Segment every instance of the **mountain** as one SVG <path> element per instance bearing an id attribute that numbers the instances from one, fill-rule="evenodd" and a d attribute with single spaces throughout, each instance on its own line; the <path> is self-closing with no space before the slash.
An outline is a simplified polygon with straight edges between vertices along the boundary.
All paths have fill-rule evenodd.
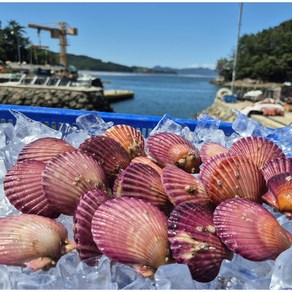
<path id="1" fill-rule="evenodd" d="M 140 73 L 173 74 L 179 74 L 194 75 L 213 76 L 217 76 L 217 73 L 213 70 L 206 68 L 190 68 L 178 69 L 167 67 L 157 66 L 150 68 L 139 66 L 127 66 L 111 62 L 104 62 L 99 59 L 95 59 L 87 56 L 81 55 L 67 54 L 67 60 L 68 64 L 73 65 L 80 70 L 102 71 L 115 72 L 125 72 Z"/>

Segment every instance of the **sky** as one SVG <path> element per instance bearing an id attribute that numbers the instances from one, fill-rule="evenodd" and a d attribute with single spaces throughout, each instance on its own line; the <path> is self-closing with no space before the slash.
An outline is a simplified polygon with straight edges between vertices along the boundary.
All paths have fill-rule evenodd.
<path id="1" fill-rule="evenodd" d="M 142 66 L 151 68 L 157 65 L 167 67 L 178 68 L 203 67 L 214 68 L 218 60 L 230 56 L 236 47 L 240 2 L 80 2 L 4 2 L 0 1 L 0 19 L 4 27 L 10 20 L 14 20 L 24 27 L 27 35 L 34 45 L 49 46 L 49 50 L 59 53 L 59 39 L 51 39 L 49 31 L 41 31 L 39 38 L 36 29 L 26 27 L 30 23 L 57 28 L 59 22 L 65 22 L 69 27 L 78 29 L 78 36 L 67 36 L 68 42 L 67 52 L 76 55 L 84 55 L 107 62 L 112 62 L 128 66 Z M 244 2 L 240 31 L 240 35 L 249 34 L 254 34 L 277 25 L 292 18 L 292 2 Z"/>

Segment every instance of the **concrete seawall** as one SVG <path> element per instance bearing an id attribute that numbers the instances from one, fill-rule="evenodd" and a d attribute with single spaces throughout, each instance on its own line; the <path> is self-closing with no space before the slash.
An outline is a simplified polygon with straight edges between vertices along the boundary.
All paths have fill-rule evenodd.
<path id="1" fill-rule="evenodd" d="M 38 86 L 22 85 L 14 85 L 0 84 L 0 104 L 6 104 L 23 105 L 47 107 L 64 108 L 79 109 L 111 112 L 113 111 L 109 103 L 104 96 L 102 91 L 92 88 L 81 87 L 77 88 L 73 87 L 57 86 L 52 87 L 37 85 Z"/>

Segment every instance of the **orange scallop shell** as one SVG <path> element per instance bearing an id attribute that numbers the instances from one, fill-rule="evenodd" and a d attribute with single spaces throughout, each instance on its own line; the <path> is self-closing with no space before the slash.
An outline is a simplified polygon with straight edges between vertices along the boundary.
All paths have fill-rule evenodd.
<path id="1" fill-rule="evenodd" d="M 42 175 L 42 180 L 43 190 L 46 196 L 55 209 L 61 213 L 67 215 L 73 215 L 80 198 L 84 194 L 91 190 L 97 189 L 108 190 L 108 185 L 106 176 L 104 171 L 97 161 L 83 153 L 76 151 L 74 152 L 68 152 L 60 154 L 50 160 L 47 164 Z"/>
<path id="2" fill-rule="evenodd" d="M 247 199 L 236 199 L 232 198 L 223 202 L 215 209 L 213 219 L 217 234 L 226 245 L 229 248 L 238 254 L 247 259 L 255 261 L 261 261 L 269 259 L 275 259 L 280 253 L 289 248 L 291 244 L 288 233 L 278 222 L 271 213 L 259 204 L 256 203 Z"/>
<path id="3" fill-rule="evenodd" d="M 129 126 L 130 125 L 118 124 L 120 125 L 115 125 L 105 131 L 103 135 L 113 139 L 122 145 L 124 148 L 128 153 L 131 160 L 135 157 L 141 156 L 145 156 L 146 155 L 144 150 L 145 144 L 144 138 L 141 132 L 133 127 Z"/>
<path id="4" fill-rule="evenodd" d="M 46 163 L 53 157 L 61 153 L 66 152 L 71 152 L 76 150 L 75 148 L 65 141 L 64 140 L 52 137 L 43 137 L 45 138 L 40 138 L 24 146 L 20 152 L 18 157 L 18 161 L 31 160 L 37 160 Z"/>
<path id="5" fill-rule="evenodd" d="M 35 214 L 45 216 L 45 217 L 56 218 L 60 215 L 53 207 L 49 202 L 43 191 L 41 183 L 42 178 L 42 174 L 45 168 L 46 164 L 40 161 L 34 160 L 27 160 L 18 162 L 13 166 L 9 169 L 5 176 L 4 183 L 4 190 L 6 195 L 10 202 L 15 208 L 23 213 L 30 214 Z"/>
<path id="6" fill-rule="evenodd" d="M 156 207 L 151 204 L 139 199 L 128 197 L 116 198 L 118 199 L 109 200 L 102 204 L 96 211 L 92 220 L 92 232 L 94 241 L 103 254 L 116 261 L 137 267 L 143 268 L 144 274 L 152 275 L 158 267 L 169 262 L 169 247 L 167 231 L 167 217 Z"/>
<path id="7" fill-rule="evenodd" d="M 178 167 L 170 165 L 163 168 L 162 172 L 162 176 L 161 178 L 163 186 L 171 202 L 176 206 L 181 203 L 187 201 L 191 201 L 197 204 L 204 205 L 210 203 L 210 198 L 202 182 L 191 174 L 186 172 Z"/>
<path id="8" fill-rule="evenodd" d="M 279 147 L 272 141 L 262 137 L 257 137 L 251 136 L 253 137 L 245 137 L 238 140 L 230 147 L 229 152 L 233 155 L 243 155 L 249 158 L 261 169 L 266 162 L 273 159 L 285 157 L 285 155 L 281 148 Z"/>
<path id="9" fill-rule="evenodd" d="M 175 165 L 190 173 L 198 173 L 201 160 L 199 154 L 199 150 L 190 142 L 181 136 L 171 133 L 161 132 L 163 133 L 158 133 L 151 136 L 147 139 L 146 148 L 149 154 L 153 160 L 157 162 L 160 166 L 164 167 L 168 165 Z"/>

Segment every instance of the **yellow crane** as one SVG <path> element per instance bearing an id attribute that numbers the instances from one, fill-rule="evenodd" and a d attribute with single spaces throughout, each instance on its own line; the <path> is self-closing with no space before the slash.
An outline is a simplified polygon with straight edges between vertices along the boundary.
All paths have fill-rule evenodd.
<path id="1" fill-rule="evenodd" d="M 60 42 L 59 44 L 60 46 L 60 62 L 63 66 L 67 67 L 67 52 L 66 47 L 68 46 L 67 39 L 67 35 L 77 35 L 77 29 L 75 28 L 71 28 L 64 22 L 60 22 L 58 23 L 59 27 L 58 28 L 52 27 L 36 24 L 28 24 L 29 29 L 30 28 L 34 28 L 38 30 L 38 34 L 42 30 L 50 31 L 51 35 L 51 38 L 59 38 Z"/>

